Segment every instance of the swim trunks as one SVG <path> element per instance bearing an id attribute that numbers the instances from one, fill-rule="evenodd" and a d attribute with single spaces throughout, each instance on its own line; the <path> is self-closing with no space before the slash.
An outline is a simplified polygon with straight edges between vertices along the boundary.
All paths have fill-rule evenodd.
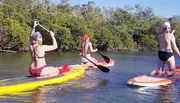
<path id="1" fill-rule="evenodd" d="M 82 63 L 86 64 L 88 61 L 86 58 L 82 57 L 81 59 Z"/>

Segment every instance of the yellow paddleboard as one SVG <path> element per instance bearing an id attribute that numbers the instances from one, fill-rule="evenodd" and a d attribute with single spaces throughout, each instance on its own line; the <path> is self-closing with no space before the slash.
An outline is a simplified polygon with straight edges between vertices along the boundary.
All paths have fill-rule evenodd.
<path id="1" fill-rule="evenodd" d="M 35 89 L 37 87 L 51 84 L 55 84 L 64 82 L 74 79 L 83 75 L 84 73 L 84 67 L 80 65 L 72 65 L 74 66 L 70 66 L 70 71 L 63 73 L 57 76 L 47 78 L 37 79 L 33 78 L 30 76 L 26 76 L 22 77 L 12 78 L 8 79 L 0 80 L 0 94 L 7 94 L 17 92 L 29 90 Z"/>

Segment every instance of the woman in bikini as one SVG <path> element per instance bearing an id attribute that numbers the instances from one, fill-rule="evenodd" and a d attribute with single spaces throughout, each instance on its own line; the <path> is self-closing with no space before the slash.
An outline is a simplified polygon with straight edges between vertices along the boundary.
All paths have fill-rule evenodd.
<path id="1" fill-rule="evenodd" d="M 173 51 L 176 52 L 179 57 L 180 57 L 180 53 L 178 47 L 177 49 L 176 43 L 175 36 L 173 35 L 175 31 L 176 30 L 171 30 L 171 27 L 169 22 L 165 22 L 162 27 L 161 30 L 159 37 L 158 35 L 159 43 L 158 60 L 158 70 L 154 70 L 149 74 L 152 76 L 156 75 L 161 76 L 165 75 L 166 76 L 174 76 L 175 74 L 175 59 L 173 53 Z M 164 66 L 167 62 L 168 67 L 168 71 L 164 71 Z"/>
<path id="2" fill-rule="evenodd" d="M 60 72 L 58 68 L 56 67 L 47 67 L 46 65 L 45 56 L 45 52 L 47 51 L 51 51 L 57 49 L 57 44 L 56 40 L 54 36 L 54 33 L 51 31 L 50 33 L 53 43 L 52 45 L 42 45 L 42 37 L 40 33 L 41 32 L 35 32 L 35 29 L 38 24 L 37 20 L 36 22 L 35 20 L 33 27 L 30 38 L 29 45 L 29 49 L 31 54 L 32 60 L 30 66 L 29 71 L 32 76 L 33 77 L 38 78 L 42 78 L 54 76 L 58 75 Z"/>
<path id="3" fill-rule="evenodd" d="M 92 61 L 92 62 L 96 63 L 98 61 L 94 58 L 90 56 L 92 55 L 89 53 L 98 51 L 98 49 L 93 49 L 92 44 L 89 39 L 90 39 L 90 36 L 88 34 L 84 34 L 83 38 L 82 49 L 82 53 L 81 54 L 83 55 L 82 58 L 81 59 L 83 64 L 92 64 L 86 59 L 87 58 Z M 83 56 L 87 57 L 85 58 Z"/>

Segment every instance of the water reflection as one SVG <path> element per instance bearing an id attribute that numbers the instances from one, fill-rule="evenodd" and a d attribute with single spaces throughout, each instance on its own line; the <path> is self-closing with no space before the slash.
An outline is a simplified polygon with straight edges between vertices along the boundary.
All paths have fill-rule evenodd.
<path id="1" fill-rule="evenodd" d="M 34 90 L 33 91 L 30 95 L 31 96 L 29 96 L 31 101 L 29 102 L 34 103 L 58 103 L 56 99 L 56 98 L 51 99 L 51 97 L 49 97 L 49 94 L 53 95 L 54 94 L 56 89 L 59 90 L 61 89 L 56 88 L 52 88 L 55 86 L 50 87 L 52 86 L 47 86 L 46 88 L 46 86 L 42 88 L 41 87 L 37 88 Z"/>
<path id="2" fill-rule="evenodd" d="M 27 92 L 21 92 L 8 94 L 0 95 L 0 100 L 8 100 L 9 103 L 17 103 L 21 102 L 28 103 L 30 102 L 30 100 L 26 98 L 33 92 L 25 91 Z"/>
<path id="3" fill-rule="evenodd" d="M 84 83 L 81 85 L 81 88 L 85 89 L 89 89 L 94 87 L 98 85 L 98 83 L 96 79 L 97 72 L 93 69 L 86 69 L 85 75 L 83 79 L 85 80 L 81 81 Z M 89 79 L 90 78 L 92 79 Z"/>
<path id="4" fill-rule="evenodd" d="M 172 83 L 171 85 L 163 86 L 158 87 L 157 90 L 156 94 L 157 94 L 155 101 L 152 103 L 177 103 L 175 102 L 176 98 L 176 95 L 175 94 L 176 90 L 174 85 Z"/>
<path id="5" fill-rule="evenodd" d="M 57 100 L 59 99 L 58 96 L 61 98 L 60 94 L 61 95 L 63 94 L 62 88 L 64 88 L 69 87 L 67 86 L 73 83 L 67 83 L 65 84 L 61 84 L 63 85 L 59 84 L 46 86 L 41 87 L 37 87 L 36 89 L 29 91 L 14 93 L 2 95 L 0 95 L 0 100 L 1 100 L 5 99 L 3 100 L 12 101 L 9 103 L 17 103 L 21 102 L 28 103 L 65 103 L 66 99 L 62 98 L 62 101 L 60 102 Z M 57 94 L 58 92 L 59 94 Z"/>
<path id="6" fill-rule="evenodd" d="M 171 84 L 169 85 L 164 86 L 150 87 L 131 87 L 130 85 L 130 88 L 132 88 L 134 92 L 138 94 L 138 97 L 142 99 L 143 98 L 145 99 L 150 98 L 155 98 L 153 99 L 152 99 L 152 103 L 176 103 L 177 96 L 176 93 L 175 95 L 176 91 L 175 85 Z"/>

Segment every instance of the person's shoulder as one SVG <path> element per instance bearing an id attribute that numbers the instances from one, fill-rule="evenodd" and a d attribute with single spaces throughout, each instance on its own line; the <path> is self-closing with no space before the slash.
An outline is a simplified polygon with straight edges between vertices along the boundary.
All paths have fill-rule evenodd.
<path id="1" fill-rule="evenodd" d="M 176 39 L 175 38 L 175 36 L 171 34 L 169 34 L 168 37 L 172 40 Z"/>
<path id="2" fill-rule="evenodd" d="M 87 43 L 90 45 L 92 45 L 92 43 L 90 42 Z"/>
<path id="3" fill-rule="evenodd" d="M 169 36 L 173 38 L 175 38 L 175 36 L 174 35 L 170 33 Z"/>
<path id="4" fill-rule="evenodd" d="M 41 51 L 45 49 L 44 48 L 48 45 L 40 45 L 36 48 Z"/>

